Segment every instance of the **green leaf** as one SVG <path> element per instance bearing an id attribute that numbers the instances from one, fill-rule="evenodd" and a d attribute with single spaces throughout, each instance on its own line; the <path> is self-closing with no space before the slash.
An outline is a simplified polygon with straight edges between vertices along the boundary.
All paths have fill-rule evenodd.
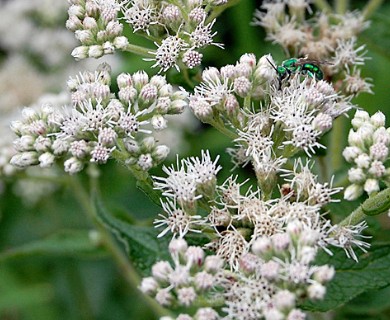
<path id="1" fill-rule="evenodd" d="M 390 59 L 390 16 L 389 18 L 390 10 L 390 6 L 387 2 L 387 4 L 381 6 L 380 11 L 377 12 L 372 16 L 371 21 L 373 27 L 369 28 L 362 34 L 362 38 L 369 47 L 372 50 L 380 53 Z"/>
<path id="2" fill-rule="evenodd" d="M 321 265 L 326 263 L 334 266 L 336 270 L 336 274 L 334 278 L 327 286 L 327 294 L 324 300 L 320 301 L 305 303 L 302 307 L 309 310 L 322 312 L 334 309 L 346 303 L 364 292 L 371 290 L 384 288 L 390 284 L 390 245 L 376 245 L 371 247 L 368 253 L 361 256 L 358 263 L 355 262 L 351 259 L 346 259 L 344 251 L 339 250 L 332 256 L 328 256 L 324 254 L 318 259 L 317 264 Z"/>
<path id="3" fill-rule="evenodd" d="M 51 255 L 77 257 L 97 257 L 104 255 L 103 249 L 97 247 L 92 242 L 89 236 L 89 230 L 62 230 L 45 238 L 33 241 L 15 248 L 8 249 L 0 254 L 0 261 L 37 255 Z"/>
<path id="4" fill-rule="evenodd" d="M 169 259 L 169 255 L 167 250 L 169 241 L 168 237 L 162 238 L 157 238 L 158 232 L 155 228 L 151 227 L 135 226 L 122 218 L 113 216 L 97 201 L 97 215 L 105 226 L 115 234 L 118 239 L 123 243 L 130 258 L 135 268 L 144 276 L 149 275 L 152 266 L 156 261 Z"/>

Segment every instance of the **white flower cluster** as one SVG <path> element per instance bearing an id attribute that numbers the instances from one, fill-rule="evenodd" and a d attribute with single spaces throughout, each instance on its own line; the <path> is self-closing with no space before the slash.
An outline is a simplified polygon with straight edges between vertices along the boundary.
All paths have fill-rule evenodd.
<path id="1" fill-rule="evenodd" d="M 361 110 L 357 110 L 354 117 L 351 122 L 353 127 L 350 131 L 348 137 L 349 146 L 344 149 L 343 155 L 346 160 L 354 165 L 348 172 L 348 178 L 351 183 L 345 190 L 344 198 L 348 200 L 355 200 L 366 191 L 368 195 L 372 195 L 380 190 L 380 182 L 382 181 L 388 185 L 390 181 L 390 169 L 386 166 L 386 162 L 389 158 L 390 134 L 390 130 L 385 128 L 385 115 L 379 111 L 370 117 L 366 111 Z"/>
<path id="2" fill-rule="evenodd" d="M 219 299 L 224 298 L 222 310 L 225 314 L 225 319 L 304 319 L 305 315 L 297 306 L 306 299 L 322 299 L 326 293 L 325 284 L 334 276 L 334 270 L 327 265 L 317 266 L 312 264 L 320 248 L 332 255 L 330 247 L 338 247 L 344 249 L 348 257 L 358 260 L 354 251 L 355 247 L 364 251 L 370 245 L 363 240 L 362 231 L 368 226 L 364 223 L 357 226 L 340 227 L 331 223 L 323 214 L 324 206 L 334 201 L 331 197 L 342 189 L 332 187 L 332 183 L 320 183 L 317 176 L 312 172 L 313 163 L 297 160 L 292 170 L 283 169 L 283 173 L 278 176 L 285 182 L 280 189 L 280 197 L 267 198 L 262 189 L 253 190 L 250 188 L 245 194 L 241 193 L 242 184 L 237 182 L 237 177 L 230 176 L 221 186 L 216 183 L 216 174 L 221 168 L 211 160 L 208 152 L 202 152 L 202 159 L 190 158 L 178 162 L 177 167 L 163 168 L 168 177 L 155 177 L 155 187 L 163 191 L 166 201 L 162 201 L 163 210 L 169 215 L 155 221 L 156 227 L 164 228 L 159 237 L 171 232 L 174 238 L 173 242 L 178 243 L 190 232 L 207 232 L 206 248 L 214 252 L 216 256 L 225 262 L 220 267 L 219 282 L 215 282 Z M 155 283 L 153 291 L 142 290 L 155 296 L 159 303 L 171 306 L 171 302 L 174 298 L 181 299 L 178 290 L 173 296 L 170 291 L 176 287 L 174 281 L 180 278 L 176 275 L 174 280 L 167 280 L 167 275 L 176 272 L 165 262 L 159 262 L 156 266 L 165 266 L 166 296 L 157 297 L 156 291 L 159 286 Z M 191 306 L 197 296 L 196 286 L 190 290 L 186 290 L 192 303 L 179 302 L 180 305 Z M 153 282 L 148 278 L 143 285 Z M 193 278 L 187 273 L 186 280 Z M 273 181 L 275 187 L 277 182 Z"/>
<path id="3" fill-rule="evenodd" d="M 154 184 L 155 188 L 161 190 L 166 198 L 166 202 L 161 201 L 164 210 L 167 216 L 160 215 L 161 219 L 155 220 L 156 227 L 167 226 L 158 236 L 162 236 L 170 231 L 174 236 L 178 235 L 181 238 L 185 236 L 188 231 L 195 232 L 200 232 L 200 228 L 205 225 L 205 219 L 201 216 L 196 214 L 198 206 L 197 204 L 198 200 L 208 201 L 213 198 L 215 192 L 216 182 L 216 175 L 221 168 L 217 163 L 218 157 L 213 163 L 208 151 L 202 151 L 202 158 L 192 157 L 180 161 L 177 165 L 177 171 L 173 166 L 169 167 L 162 167 L 168 177 L 154 177 Z"/>
<path id="4" fill-rule="evenodd" d="M 255 171 L 263 192 L 267 190 L 269 185 L 274 185 L 277 173 L 288 158 L 300 151 L 304 151 L 309 156 L 316 153 L 317 148 L 326 148 L 318 142 L 320 137 L 332 128 L 333 121 L 338 117 L 346 113 L 353 106 L 348 99 L 337 93 L 331 84 L 323 80 L 317 81 L 310 77 L 297 74 L 291 77 L 286 85 L 278 89 L 278 78 L 270 55 L 263 56 L 257 61 L 253 54 L 244 54 L 236 64 L 224 66 L 219 70 L 215 68 L 206 69 L 202 74 L 203 81 L 194 90 L 194 94 L 190 95 L 189 106 L 197 117 L 204 122 L 209 123 L 228 132 L 231 137 L 235 138 L 236 148 L 227 150 L 231 155 L 236 166 L 245 165 L 251 163 Z"/>
<path id="5" fill-rule="evenodd" d="M 125 49 L 129 43 L 126 37 L 122 36 L 123 26 L 118 20 L 118 14 L 120 11 L 120 4 L 115 0 L 69 0 L 70 6 L 68 10 L 69 16 L 65 26 L 71 31 L 75 33 L 76 38 L 81 42 L 81 46 L 76 47 L 72 52 L 72 56 L 78 60 L 84 59 L 89 57 L 98 58 L 106 54 L 111 54 L 117 49 Z"/>
<path id="6" fill-rule="evenodd" d="M 213 37 L 217 34 L 211 30 L 216 20 L 210 21 L 207 18 L 214 7 L 225 3 L 228 1 L 220 1 L 198 0 L 185 1 L 181 0 L 173 3 L 168 1 L 144 0 L 129 0 L 122 3 L 122 10 L 126 21 L 132 28 L 134 32 L 142 33 L 160 40 L 154 41 L 158 49 L 148 52 L 156 57 L 148 60 L 156 61 L 153 67 L 159 67 L 160 71 L 164 72 L 173 67 L 179 70 L 179 65 L 184 65 L 191 69 L 200 65 L 203 57 L 199 50 L 209 45 L 214 45 L 222 47 L 222 45 L 214 42 Z"/>
<path id="7" fill-rule="evenodd" d="M 210 302 L 217 302 L 222 308 L 218 311 L 210 307 L 198 308 L 193 316 L 183 313 L 174 319 L 192 319 L 197 320 L 222 319 L 287 319 L 306 319 L 305 313 L 296 306 L 306 299 L 317 300 L 322 300 L 326 292 L 325 284 L 333 278 L 335 270 L 327 265 L 318 266 L 313 264 L 318 248 L 316 244 L 320 235 L 312 229 L 307 229 L 303 223 L 296 220 L 287 224 L 285 232 L 275 234 L 271 236 L 262 236 L 253 241 L 250 251 L 241 255 L 237 267 L 233 272 L 226 269 L 224 260 L 218 255 L 208 255 L 199 247 L 193 246 L 189 247 L 184 239 L 172 239 L 169 248 L 174 266 L 166 261 L 159 261 L 152 268 L 151 277 L 144 278 L 140 286 L 141 291 L 155 298 L 162 306 L 169 307 L 179 306 L 193 309 L 199 299 L 206 299 Z"/>
<path id="8" fill-rule="evenodd" d="M 77 59 L 83 59 L 89 57 L 97 58 L 107 54 L 113 53 L 116 49 L 131 51 L 128 38 L 122 35 L 124 23 L 128 24 L 134 32 L 154 41 L 157 49 L 148 53 L 155 58 L 149 59 L 156 62 L 152 67 L 159 67 L 164 72 L 173 67 L 179 68 L 179 64 L 191 69 L 200 65 L 203 57 L 199 50 L 210 45 L 223 46 L 214 42 L 213 38 L 217 33 L 212 31 L 215 20 L 209 22 L 208 18 L 213 9 L 217 6 L 227 3 L 227 1 L 195 0 L 187 1 L 176 1 L 172 3 L 168 1 L 144 0 L 127 0 L 123 1 L 111 0 L 68 0 L 71 5 L 68 11 L 69 17 L 66 24 L 68 29 L 74 32 L 81 45 L 73 50 L 72 55 Z M 123 15 L 123 19 L 117 19 L 120 11 Z M 147 55 L 147 49 L 141 48 L 146 51 L 140 54 Z"/>
<path id="9" fill-rule="evenodd" d="M 278 319 L 282 320 L 305 319 L 307 315 L 297 307 L 304 299 L 319 300 L 324 298 L 326 291 L 325 284 L 333 278 L 335 272 L 333 268 L 327 265 L 318 266 L 313 264 L 317 251 L 316 244 L 319 234 L 311 229 L 307 229 L 301 222 L 293 221 L 286 225 L 286 231 L 269 236 L 263 236 L 256 239 L 251 246 L 251 251 L 242 255 L 239 262 L 240 273 L 237 273 L 231 286 L 224 294 L 225 300 L 225 305 L 222 309 L 226 314 L 225 319 Z"/>
<path id="10" fill-rule="evenodd" d="M 160 261 L 153 265 L 151 277 L 144 278 L 140 286 L 140 290 L 144 293 L 154 297 L 162 306 L 169 307 L 179 306 L 188 307 L 195 305 L 199 299 L 216 298 L 215 289 L 221 286 L 221 277 L 224 263 L 222 259 L 214 255 L 210 255 L 206 257 L 204 250 L 196 246 L 188 246 L 184 239 L 174 239 L 170 242 L 169 249 L 174 265 L 173 267 L 168 261 Z M 198 308 L 193 318 L 187 314 L 181 314 L 175 319 L 214 320 L 221 319 L 217 311 L 210 307 Z"/>
<path id="11" fill-rule="evenodd" d="M 273 59 L 269 56 L 264 56 L 257 62 L 254 54 L 244 54 L 235 65 L 226 65 L 219 70 L 214 67 L 210 67 L 202 72 L 202 81 L 194 90 L 194 94 L 190 96 L 190 102 L 189 106 L 197 117 L 204 122 L 211 123 L 221 118 L 225 118 L 232 123 L 235 127 L 240 128 L 244 126 L 246 121 L 245 115 L 240 107 L 240 102 L 242 98 L 252 98 L 257 101 L 265 97 L 265 91 L 270 82 L 276 81 L 276 76 L 271 64 L 266 59 Z"/>
<path id="12" fill-rule="evenodd" d="M 322 64 L 327 77 L 340 80 L 340 90 L 346 95 L 357 95 L 362 92 L 372 93 L 370 79 L 365 79 L 361 77 L 358 65 L 363 65 L 366 59 L 364 45 L 358 47 L 356 36 L 368 27 L 369 23 L 364 20 L 364 16 L 359 11 L 349 12 L 342 15 L 330 12 L 323 12 L 306 18 L 306 11 L 312 13 L 309 5 L 311 1 L 278 0 L 276 1 L 262 1 L 261 10 L 256 10 L 253 24 L 265 27 L 267 34 L 267 39 L 279 44 L 289 56 L 304 57 L 317 61 Z"/>
<path id="13" fill-rule="evenodd" d="M 26 167 L 38 164 L 42 167 L 51 167 L 57 158 L 64 158 L 64 167 L 66 172 L 75 173 L 83 169 L 84 165 L 89 162 L 104 163 L 111 157 L 114 150 L 119 161 L 145 171 L 164 160 L 170 150 L 166 145 L 158 145 L 153 136 L 144 136 L 155 130 L 163 130 L 167 124 L 164 115 L 181 113 L 186 105 L 186 93 L 180 90 L 176 91 L 168 84 L 163 76 L 154 76 L 150 78 L 143 70 L 131 75 L 124 72 L 117 77 L 117 83 L 119 90 L 117 96 L 110 91 L 111 74 L 108 65 L 102 64 L 96 72 L 85 72 L 74 78 L 70 78 L 68 85 L 71 92 L 72 106 L 66 107 L 62 113 L 47 105 L 43 106 L 39 112 L 29 108 L 23 109 L 23 121 L 13 121 L 12 128 L 19 138 L 14 143 L 17 152 L 11 160 L 12 164 L 18 167 Z"/>

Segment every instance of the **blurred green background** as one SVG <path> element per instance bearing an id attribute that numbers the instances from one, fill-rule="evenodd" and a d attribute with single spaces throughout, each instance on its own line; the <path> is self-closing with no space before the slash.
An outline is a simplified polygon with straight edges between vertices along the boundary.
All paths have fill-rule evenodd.
<path id="1" fill-rule="evenodd" d="M 34 251 L 27 243 L 48 237 L 61 230 L 88 230 L 92 226 L 73 197 L 72 190 L 61 188 L 33 203 L 27 203 L 15 194 L 15 179 L 6 179 L 0 202 L 0 295 L 0 320 L 29 319 L 102 319 L 154 319 L 144 304 L 137 289 L 128 287 L 123 280 L 116 266 L 103 251 L 84 256 L 71 251 L 64 252 L 42 250 L 38 245 Z M 264 41 L 265 33 L 261 28 L 250 26 L 254 9 L 259 7 L 261 1 L 243 0 L 238 6 L 228 9 L 218 20 L 214 28 L 218 31 L 217 41 L 225 44 L 225 50 L 210 46 L 204 53 L 204 65 L 220 67 L 227 64 L 234 64 L 243 53 L 255 53 L 257 58 L 270 52 L 279 63 L 285 58 L 280 48 Z M 390 2 L 386 1 L 382 7 L 371 18 L 371 27 L 363 33 L 359 43 L 367 45 L 368 55 L 373 58 L 368 60 L 362 71 L 363 76 L 372 78 L 374 95 L 363 94 L 354 101 L 357 105 L 371 113 L 379 109 L 390 118 L 390 76 Z M 146 224 L 150 224 L 155 216 L 160 212 L 160 208 L 152 204 L 142 192 L 136 189 L 134 179 L 122 168 L 113 163 L 102 166 L 101 184 L 105 205 L 111 211 L 123 215 L 127 215 L 129 219 L 140 219 Z M 179 148 L 181 157 L 199 154 L 201 149 L 209 148 L 213 157 L 221 155 L 220 164 L 225 168 L 219 177 L 222 182 L 228 174 L 231 167 L 225 149 L 232 146 L 230 141 L 211 128 L 194 122 L 186 132 Z M 138 56 L 122 55 L 122 61 L 118 71 L 134 72 L 140 69 L 148 70 L 152 63 L 143 61 Z M 28 253 L 11 255 L 13 248 L 24 248 Z M 8 52 L 6 48 L 0 48 L 2 62 L 5 63 Z M 367 1 L 353 1 L 354 8 L 362 7 Z M 251 171 L 244 171 L 241 180 L 251 176 Z M 152 173 L 157 175 L 160 171 L 156 169 Z M 341 318 L 346 319 L 351 316 L 347 314 Z M 158 71 L 153 69 L 149 74 Z"/>

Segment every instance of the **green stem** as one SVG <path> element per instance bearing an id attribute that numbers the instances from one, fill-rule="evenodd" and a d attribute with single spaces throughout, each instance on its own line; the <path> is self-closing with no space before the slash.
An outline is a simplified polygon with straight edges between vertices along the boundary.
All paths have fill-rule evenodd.
<path id="1" fill-rule="evenodd" d="M 314 0 L 314 3 L 317 8 L 326 13 L 329 13 L 333 11 L 332 8 L 326 0 Z"/>
<path id="2" fill-rule="evenodd" d="M 346 226 L 355 225 L 364 220 L 366 216 L 363 211 L 361 206 L 360 206 L 355 210 L 347 217 L 339 223 L 338 222 L 338 226 L 342 227 Z"/>
<path id="3" fill-rule="evenodd" d="M 328 156 L 331 160 L 331 171 L 334 172 L 340 169 L 343 163 L 342 151 L 344 147 L 344 143 L 345 139 L 345 122 L 346 122 L 344 117 L 340 117 L 334 121 L 333 126 L 332 133 L 330 139 L 330 144 L 328 150 Z"/>
<path id="4" fill-rule="evenodd" d="M 91 198 L 81 184 L 79 180 L 71 176 L 69 180 L 72 188 L 77 199 L 96 229 L 99 233 L 100 239 L 102 244 L 111 255 L 118 267 L 127 283 L 132 289 L 136 288 L 140 282 L 140 278 L 125 254 L 119 247 L 111 234 L 98 219 L 96 209 L 92 202 Z M 140 295 L 145 302 L 158 317 L 166 315 L 167 311 L 160 306 L 156 301 L 144 295 Z M 97 174 L 90 174 L 91 192 L 95 191 L 97 187 Z"/>
<path id="5" fill-rule="evenodd" d="M 230 7 L 238 4 L 241 0 L 230 0 L 227 4 L 216 7 L 213 10 L 207 19 L 205 23 L 207 24 L 211 22 L 216 18 L 225 10 Z"/>
<path id="6" fill-rule="evenodd" d="M 317 162 L 319 167 L 320 179 L 322 181 L 327 181 L 328 179 L 328 172 L 327 161 L 325 161 L 325 157 L 324 156 L 320 156 L 318 157 L 317 158 Z"/>
<path id="7" fill-rule="evenodd" d="M 373 196 L 364 201 L 357 209 L 352 212 L 349 216 L 339 223 L 339 226 L 355 225 L 365 219 L 366 216 L 372 216 L 380 214 L 386 212 L 390 209 L 390 187 Z"/>
<path id="8" fill-rule="evenodd" d="M 141 46 L 130 44 L 128 44 L 124 51 L 130 52 L 141 56 L 148 57 L 153 57 L 155 56 L 151 53 L 149 52 L 153 49 L 146 48 Z"/>
<path id="9" fill-rule="evenodd" d="M 363 10 L 363 15 L 365 19 L 367 19 L 382 5 L 383 1 L 384 0 L 370 0 L 366 5 Z"/>
<path id="10" fill-rule="evenodd" d="M 335 12 L 339 14 L 345 14 L 348 8 L 349 1 L 347 0 L 336 0 L 335 7 L 336 5 Z"/>
<path id="11" fill-rule="evenodd" d="M 246 96 L 244 99 L 243 109 L 246 111 L 250 111 L 251 103 L 251 98 L 250 96 Z"/>
<path id="12" fill-rule="evenodd" d="M 234 140 L 239 137 L 238 136 L 237 134 L 231 131 L 224 126 L 224 124 L 219 121 L 212 120 L 208 122 L 208 123 L 214 127 L 220 132 L 233 140 Z"/>

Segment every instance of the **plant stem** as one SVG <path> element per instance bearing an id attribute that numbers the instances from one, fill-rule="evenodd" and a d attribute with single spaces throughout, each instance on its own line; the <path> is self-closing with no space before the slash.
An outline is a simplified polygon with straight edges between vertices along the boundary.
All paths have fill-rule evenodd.
<path id="1" fill-rule="evenodd" d="M 124 51 L 130 52 L 141 56 L 148 57 L 153 57 L 154 55 L 149 52 L 153 49 L 151 49 L 136 45 L 130 44 L 128 44 L 125 49 Z"/>
<path id="2" fill-rule="evenodd" d="M 349 1 L 347 0 L 336 0 L 335 7 L 336 5 L 335 12 L 339 14 L 345 14 L 348 8 L 348 5 Z"/>
<path id="3" fill-rule="evenodd" d="M 208 123 L 214 127 L 220 132 L 233 140 L 239 137 L 238 136 L 238 135 L 226 128 L 221 122 L 212 120 L 208 122 Z"/>
<path id="4" fill-rule="evenodd" d="M 237 4 L 242 0 L 230 0 L 227 4 L 219 6 L 213 9 L 213 10 L 208 18 L 207 17 L 206 24 L 209 23 L 219 16 L 222 12 L 228 8 Z"/>
<path id="5" fill-rule="evenodd" d="M 382 5 L 383 1 L 384 0 L 370 0 L 366 5 L 363 10 L 363 15 L 365 19 L 368 19 L 378 8 L 378 7 Z"/>
<path id="6" fill-rule="evenodd" d="M 328 149 L 328 156 L 331 160 L 331 172 L 335 172 L 341 168 L 343 161 L 342 154 L 342 150 L 344 146 L 341 142 L 345 140 L 345 117 L 340 117 L 334 121 L 333 126 L 332 133 L 330 139 L 330 145 Z"/>
<path id="7" fill-rule="evenodd" d="M 333 11 L 331 7 L 327 1 L 325 0 L 314 0 L 314 3 L 317 8 L 326 13 L 329 13 Z"/>
<path id="8" fill-rule="evenodd" d="M 117 265 L 127 283 L 132 289 L 136 288 L 140 282 L 140 278 L 123 251 L 119 247 L 111 234 L 98 219 L 96 209 L 93 204 L 90 196 L 83 187 L 78 179 L 74 177 L 70 177 L 69 181 L 72 188 L 77 199 L 96 229 L 99 233 L 101 242 L 102 244 L 110 254 Z M 145 302 L 155 314 L 156 316 L 160 317 L 166 315 L 167 311 L 164 309 L 156 302 L 152 299 L 142 294 L 140 295 Z M 94 173 L 90 175 L 91 192 L 96 191 L 97 185 L 97 174 Z"/>
<path id="9" fill-rule="evenodd" d="M 367 216 L 371 216 L 380 214 L 386 212 L 390 209 L 390 187 L 374 195 L 364 201 L 357 209 L 352 212 L 349 216 L 339 223 L 339 226 L 343 226 L 354 225 L 358 223 L 363 220 Z"/>
<path id="10" fill-rule="evenodd" d="M 358 207 L 358 208 L 354 210 L 351 214 L 339 223 L 338 222 L 338 226 L 342 227 L 345 226 L 355 225 L 364 220 L 366 215 L 364 213 L 361 206 Z"/>

